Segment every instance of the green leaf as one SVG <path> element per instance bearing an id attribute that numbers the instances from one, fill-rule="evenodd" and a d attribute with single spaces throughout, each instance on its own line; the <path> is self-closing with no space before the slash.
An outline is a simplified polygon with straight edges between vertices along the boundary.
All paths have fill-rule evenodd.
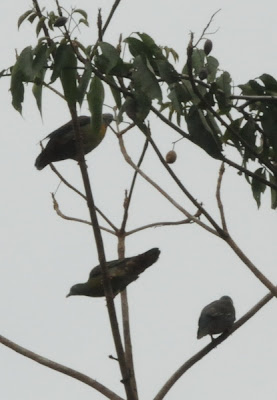
<path id="1" fill-rule="evenodd" d="M 252 182 L 251 184 L 253 196 L 259 209 L 261 202 L 261 194 L 265 191 L 266 187 L 266 185 L 255 178 L 252 178 Z M 265 171 L 264 168 L 258 168 L 255 172 L 256 175 L 265 179 L 266 177 Z"/>
<path id="2" fill-rule="evenodd" d="M 24 90 L 23 79 L 21 71 L 18 69 L 16 65 L 15 65 L 12 70 L 11 79 L 11 86 L 10 88 L 12 96 L 12 104 L 15 109 L 21 113 L 22 111 L 22 105 L 24 98 Z"/>
<path id="3" fill-rule="evenodd" d="M 39 21 L 36 28 L 36 35 L 38 36 L 43 26 L 46 19 L 45 15 L 44 17 L 43 15 L 39 20 Z"/>
<path id="4" fill-rule="evenodd" d="M 168 96 L 172 103 L 172 105 L 174 109 L 177 113 L 182 114 L 183 110 L 183 107 L 182 103 L 186 104 L 187 102 L 191 100 L 191 94 L 183 84 L 177 84 L 170 85 L 170 92 Z"/>
<path id="5" fill-rule="evenodd" d="M 81 78 L 80 77 L 79 85 L 77 88 L 77 100 L 81 107 L 89 82 L 91 78 L 92 72 L 92 67 L 90 63 L 89 63 L 87 64 L 86 64 L 84 72 Z"/>
<path id="6" fill-rule="evenodd" d="M 104 92 L 104 88 L 101 80 L 96 76 L 94 76 L 91 81 L 89 92 L 88 91 L 87 98 L 89 107 L 91 114 L 91 123 L 93 135 L 94 135 L 98 136 L 100 132 L 102 121 L 102 111 L 105 94 Z"/>
<path id="7" fill-rule="evenodd" d="M 16 62 L 12 69 L 11 74 L 11 86 L 10 88 L 12 96 L 12 104 L 17 111 L 22 112 L 22 103 L 24 99 L 24 89 L 23 82 L 28 82 L 32 81 L 34 77 L 32 65 L 33 51 L 31 46 L 27 46 L 21 53 L 18 57 Z"/>
<path id="8" fill-rule="evenodd" d="M 79 24 L 83 23 L 85 25 L 88 27 L 89 27 L 89 24 L 87 20 L 82 18 L 79 20 Z"/>
<path id="9" fill-rule="evenodd" d="M 124 40 L 124 42 L 126 42 L 128 44 L 129 50 L 132 56 L 135 57 L 139 55 L 145 55 L 147 52 L 147 50 L 143 42 L 137 38 L 129 37 Z"/>
<path id="10" fill-rule="evenodd" d="M 242 138 L 246 140 L 249 145 L 254 149 L 256 150 L 255 147 L 256 137 L 255 133 L 256 131 L 256 127 L 254 121 L 250 118 L 249 118 L 245 125 L 240 129 L 239 133 Z M 250 159 L 254 161 L 257 157 L 244 146 L 244 160 L 247 161 Z"/>
<path id="11" fill-rule="evenodd" d="M 119 90 L 117 90 L 112 86 L 110 86 L 110 89 L 111 91 L 116 104 L 117 108 L 120 109 L 122 105 L 121 96 L 121 94 Z M 106 78 L 106 82 L 109 83 L 109 82 L 117 86 L 115 79 L 111 76 L 107 76 Z"/>
<path id="12" fill-rule="evenodd" d="M 83 18 L 87 20 L 88 18 L 88 14 L 86 13 L 87 12 L 81 9 L 75 9 L 72 13 L 72 14 L 77 13 L 78 13 L 83 16 Z"/>
<path id="13" fill-rule="evenodd" d="M 34 56 L 32 64 L 33 73 L 35 74 L 40 73 L 42 69 L 45 70 L 46 70 L 49 51 L 48 47 L 45 43 L 41 42 L 36 46 L 36 47 L 33 52 Z"/>
<path id="14" fill-rule="evenodd" d="M 193 70 L 194 70 L 197 77 L 200 71 L 200 70 L 204 68 L 205 57 L 205 53 L 204 50 L 200 49 L 194 49 L 192 55 L 192 64 Z"/>
<path id="15" fill-rule="evenodd" d="M 17 68 L 21 71 L 23 79 L 23 81 L 28 82 L 32 81 L 34 76 L 32 63 L 33 65 L 33 51 L 31 46 L 27 46 L 29 47 L 24 48 L 22 52 L 20 54 L 18 58 L 14 67 L 17 66 Z"/>
<path id="16" fill-rule="evenodd" d="M 277 93 L 277 82 L 271 75 L 267 74 L 262 74 L 259 78 L 263 83 L 267 92 Z"/>
<path id="17" fill-rule="evenodd" d="M 38 14 L 36 12 L 32 12 L 34 13 L 30 14 L 28 18 L 27 18 L 30 23 L 34 23 L 32 22 L 34 21 L 37 16 L 38 18 Z"/>
<path id="18" fill-rule="evenodd" d="M 133 93 L 133 97 L 129 96 L 127 96 L 125 102 L 121 108 L 119 115 L 121 116 L 125 111 L 126 113 L 130 119 L 139 124 L 143 122 L 149 113 L 151 105 L 151 101 L 145 93 L 138 91 L 137 91 Z"/>
<path id="19" fill-rule="evenodd" d="M 51 78 L 51 83 L 55 81 L 59 77 L 60 77 L 63 88 L 65 98 L 68 104 L 74 104 L 77 99 L 77 87 L 76 83 L 77 73 L 77 60 L 76 55 L 74 51 L 70 45 L 63 43 L 57 48 L 57 51 L 55 55 L 53 71 Z"/>
<path id="20" fill-rule="evenodd" d="M 277 133 L 276 135 L 277 129 L 277 107 L 272 104 L 271 104 L 267 106 L 263 105 L 262 104 L 261 109 L 263 113 L 260 118 L 261 120 L 262 127 L 265 133 L 268 138 L 270 144 L 273 148 L 276 154 L 277 154 Z"/>
<path id="21" fill-rule="evenodd" d="M 102 53 L 98 58 L 105 67 L 105 73 L 109 73 L 118 63 L 123 62 L 120 57 L 117 49 L 110 44 L 106 42 L 102 42 L 98 44 L 101 49 Z"/>
<path id="22" fill-rule="evenodd" d="M 203 112 L 196 107 L 197 106 L 192 106 L 186 118 L 189 133 L 192 141 L 206 151 L 211 157 L 218 159 L 222 159 L 222 153 L 221 155 L 222 148 L 215 136 L 204 117 Z"/>
<path id="23" fill-rule="evenodd" d="M 169 84 L 173 83 L 179 80 L 178 75 L 171 63 L 170 63 L 165 59 L 163 60 L 156 60 L 156 63 L 159 73 L 160 78 Z"/>
<path id="24" fill-rule="evenodd" d="M 18 29 L 19 29 L 21 25 L 28 16 L 33 13 L 33 9 L 31 10 L 29 10 L 24 13 L 19 17 L 18 22 Z"/>
<path id="25" fill-rule="evenodd" d="M 142 40 L 145 46 L 149 53 L 155 57 L 155 59 L 166 60 L 165 56 L 163 54 L 161 49 L 149 35 L 145 33 L 137 33 L 138 35 Z"/>
<path id="26" fill-rule="evenodd" d="M 240 152 L 241 149 L 241 145 L 239 139 L 234 135 L 233 135 L 232 131 L 239 133 L 239 131 L 242 121 L 244 121 L 244 119 L 243 118 L 239 118 L 237 119 L 232 121 L 229 125 L 230 129 L 226 129 L 222 139 L 223 143 L 228 143 L 226 142 L 231 141 Z"/>
<path id="27" fill-rule="evenodd" d="M 42 91 L 43 87 L 42 82 L 44 81 L 44 77 L 46 72 L 46 69 L 41 69 L 38 73 L 34 83 L 33 85 L 32 92 L 35 98 L 37 106 L 39 110 L 41 115 L 42 115 Z"/>
<path id="28" fill-rule="evenodd" d="M 133 79 L 134 83 L 136 89 L 143 92 L 151 99 L 155 99 L 162 100 L 162 93 L 158 82 L 155 76 L 149 69 L 141 56 L 137 56 L 134 60 L 133 66 L 134 70 L 132 74 Z"/>
<path id="29" fill-rule="evenodd" d="M 229 112 L 231 108 L 231 102 L 230 98 L 231 92 L 231 79 L 230 74 L 226 71 L 224 71 L 220 77 L 216 79 L 216 83 L 217 87 L 223 91 L 223 93 L 219 93 L 219 92 L 216 93 L 216 97 L 218 102 L 219 110 L 220 108 L 221 113 L 225 114 Z"/>
<path id="30" fill-rule="evenodd" d="M 209 84 L 215 80 L 219 65 L 219 64 L 218 60 L 214 57 L 212 56 L 208 56 L 207 59 L 206 64 L 205 66 L 208 72 L 208 77 L 207 79 Z"/>

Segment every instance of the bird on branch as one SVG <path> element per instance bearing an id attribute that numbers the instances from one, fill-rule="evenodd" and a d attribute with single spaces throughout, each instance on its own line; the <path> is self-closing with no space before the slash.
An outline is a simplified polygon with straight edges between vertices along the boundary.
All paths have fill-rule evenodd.
<path id="1" fill-rule="evenodd" d="M 39 155 L 35 161 L 35 165 L 38 170 L 41 170 L 50 163 L 63 160 L 70 159 L 78 160 L 78 148 L 76 141 L 72 120 L 49 134 L 45 139 L 49 139 L 49 140 L 46 146 Z M 99 132 L 95 132 L 94 128 L 91 124 L 91 118 L 88 116 L 79 116 L 78 119 L 80 130 L 83 140 L 83 146 L 84 154 L 87 154 L 97 147 L 104 138 L 107 128 L 113 120 L 112 114 L 102 114 L 102 124 Z"/>
<path id="2" fill-rule="evenodd" d="M 130 283 L 138 279 L 139 275 L 158 260 L 161 251 L 157 248 L 152 248 L 146 252 L 132 257 L 106 262 L 109 277 L 114 296 L 125 289 Z M 84 283 L 80 283 L 72 286 L 69 293 L 66 297 L 78 295 L 93 297 L 101 297 L 105 296 L 104 290 L 102 270 L 100 265 L 96 265 L 90 273 L 88 281 Z"/>
<path id="3" fill-rule="evenodd" d="M 213 334 L 219 334 L 224 332 L 232 327 L 236 318 L 235 315 L 235 310 L 232 299 L 228 296 L 223 296 L 218 300 L 214 301 L 203 308 L 198 323 L 199 326 L 197 334 L 197 338 L 200 339 L 206 335 L 210 335 L 213 341 Z"/>

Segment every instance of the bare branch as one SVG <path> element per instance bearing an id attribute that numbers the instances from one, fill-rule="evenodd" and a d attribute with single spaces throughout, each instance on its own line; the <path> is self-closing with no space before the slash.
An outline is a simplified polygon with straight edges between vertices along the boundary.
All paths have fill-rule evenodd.
<path id="1" fill-rule="evenodd" d="M 137 176 L 139 171 L 135 170 L 134 174 L 129 191 L 124 203 L 124 213 L 120 230 L 122 232 L 126 231 L 125 230 L 128 217 L 128 213 L 134 188 L 136 181 Z M 142 163 L 148 147 L 148 139 L 146 139 L 140 158 L 137 165 L 138 169 L 140 167 Z"/>
<path id="2" fill-rule="evenodd" d="M 116 10 L 119 5 L 121 0 L 115 0 L 115 1 L 112 7 L 109 15 L 106 21 L 102 30 L 102 38 L 104 34 L 107 29 L 110 22 Z"/>
<path id="3" fill-rule="evenodd" d="M 181 367 L 177 369 L 174 373 L 163 386 L 156 396 L 155 395 L 154 400 L 162 400 L 168 392 L 182 375 L 195 364 L 199 361 L 211 351 L 228 338 L 232 334 L 243 325 L 259 311 L 263 307 L 270 301 L 273 297 L 272 293 L 269 293 L 264 297 L 253 307 L 237 321 L 229 331 L 224 333 L 215 339 L 201 350 L 184 363 Z"/>
<path id="4" fill-rule="evenodd" d="M 52 170 L 60 179 L 64 184 L 80 196 L 85 200 L 86 200 L 86 196 L 82 193 L 76 188 L 67 181 L 60 173 L 52 163 L 49 164 L 49 165 Z M 106 216 L 97 206 L 96 209 L 96 210 L 106 222 L 110 225 L 112 229 L 116 232 L 118 231 L 118 229 Z M 41 145 L 42 149 L 43 149 L 42 143 Z"/>
<path id="5" fill-rule="evenodd" d="M 156 228 L 164 226 L 169 226 L 189 224 L 195 222 L 188 218 L 187 219 L 179 221 L 163 222 L 159 222 L 153 223 L 139 227 L 129 231 L 130 232 L 126 232 L 126 236 L 133 234 L 146 229 L 152 228 Z M 199 217 L 201 213 L 198 211 L 195 215 L 195 217 Z"/>
<path id="6" fill-rule="evenodd" d="M 216 230 L 222 238 L 225 236 L 225 233 L 221 228 L 215 221 L 211 216 L 203 207 L 191 194 L 184 186 L 182 183 L 169 166 L 164 159 L 157 146 L 153 140 L 150 134 L 144 130 L 143 131 L 146 135 L 153 148 L 162 164 L 171 176 L 175 182 L 182 191 L 185 194 L 195 207 L 201 211 L 201 212 L 207 219 Z"/>
<path id="7" fill-rule="evenodd" d="M 199 225 L 211 233 L 217 236 L 219 236 L 218 232 L 211 228 L 207 225 L 205 224 L 196 217 L 191 214 L 187 211 L 180 205 L 166 192 L 155 182 L 149 177 L 139 168 L 137 167 L 128 154 L 125 148 L 123 138 L 119 136 L 118 138 L 121 151 L 127 163 L 132 166 L 135 170 L 137 170 L 140 175 L 148 182 L 172 204 L 188 218 L 192 220 Z"/>
<path id="8" fill-rule="evenodd" d="M 207 25 L 206 26 L 203 30 L 201 35 L 199 39 L 195 45 L 196 46 L 197 46 L 204 36 L 212 22 L 216 14 L 218 14 L 221 10 L 222 9 L 218 9 L 211 17 Z"/>
<path id="9" fill-rule="evenodd" d="M 91 222 L 81 219 L 67 216 L 60 211 L 59 205 L 55 197 L 54 193 L 51 193 L 52 198 L 53 202 L 53 207 L 57 214 L 57 215 L 66 220 L 77 222 L 89 225 L 91 226 L 92 225 Z M 100 229 L 114 235 L 116 235 L 117 234 L 113 231 L 104 227 L 100 226 Z"/>
<path id="10" fill-rule="evenodd" d="M 222 226 L 224 230 L 224 231 L 228 232 L 225 216 L 224 211 L 223 205 L 221 199 L 221 195 L 220 191 L 221 191 L 222 178 L 225 171 L 224 165 L 223 161 L 220 167 L 217 185 L 216 193 L 216 197 L 219 210 L 221 218 Z"/>
<path id="11" fill-rule="evenodd" d="M 76 104 L 73 105 L 69 106 L 70 111 L 75 134 L 78 153 L 78 160 L 83 181 L 86 193 L 87 204 L 92 224 L 93 231 L 98 254 L 98 257 L 102 272 L 104 290 L 106 299 L 109 317 L 113 338 L 117 353 L 123 383 L 128 400 L 131 400 L 135 397 L 130 383 L 129 373 L 125 358 L 116 312 L 114 304 L 114 298 L 110 279 L 109 278 L 105 254 L 103 241 L 99 225 L 96 211 L 91 187 L 85 160 L 82 140 L 83 140 L 79 127 L 76 109 Z"/>
<path id="12" fill-rule="evenodd" d="M 243 252 L 229 235 L 225 240 L 232 249 L 238 256 L 243 262 L 258 279 L 261 283 L 262 283 L 270 290 L 273 295 L 277 297 L 277 289 L 275 285 L 273 285 L 271 281 L 259 270 Z"/>
<path id="13" fill-rule="evenodd" d="M 8 347 L 18 353 L 34 361 L 51 369 L 59 372 L 71 377 L 93 388 L 111 400 L 123 400 L 122 398 L 103 385 L 97 381 L 82 373 L 73 369 L 53 361 L 47 358 L 41 356 L 36 353 L 29 350 L 13 342 L 1 335 L 0 336 L 0 343 Z"/>

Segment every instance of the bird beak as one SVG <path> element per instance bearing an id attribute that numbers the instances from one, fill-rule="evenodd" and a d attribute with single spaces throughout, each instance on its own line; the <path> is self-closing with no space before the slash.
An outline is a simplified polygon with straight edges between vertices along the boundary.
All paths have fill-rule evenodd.
<path id="1" fill-rule="evenodd" d="M 71 295 L 69 292 L 66 296 L 66 298 L 70 297 Z"/>

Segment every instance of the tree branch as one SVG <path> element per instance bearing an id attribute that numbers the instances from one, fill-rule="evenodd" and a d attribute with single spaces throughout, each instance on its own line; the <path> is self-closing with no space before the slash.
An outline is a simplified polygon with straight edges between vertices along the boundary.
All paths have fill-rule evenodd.
<path id="1" fill-rule="evenodd" d="M 57 215 L 63 219 L 67 220 L 81 223 L 86 224 L 91 226 L 92 225 L 91 222 L 81 219 L 67 216 L 60 211 L 59 205 L 55 197 L 54 193 L 51 193 L 52 198 L 53 202 L 53 207 L 57 214 Z M 113 231 L 104 227 L 100 226 L 100 229 L 111 234 L 115 235 L 117 234 Z"/>
<path id="2" fill-rule="evenodd" d="M 207 225 L 205 224 L 196 217 L 191 214 L 187 211 L 180 205 L 170 196 L 156 183 L 149 177 L 139 168 L 137 167 L 128 154 L 125 148 L 123 138 L 120 136 L 118 136 L 119 143 L 122 154 L 128 164 L 132 166 L 135 170 L 137 170 L 140 175 L 148 182 L 160 193 L 173 205 L 187 217 L 208 231 L 216 236 L 219 236 L 218 232 Z"/>
<path id="3" fill-rule="evenodd" d="M 189 218 L 187 218 L 187 219 L 179 221 L 165 222 L 158 222 L 145 225 L 126 232 L 126 236 L 136 233 L 143 230 L 151 228 L 155 228 L 165 226 L 174 226 L 179 225 L 190 224 L 194 222 Z M 200 212 L 198 212 L 193 216 L 198 217 L 200 216 Z"/>
<path id="4" fill-rule="evenodd" d="M 86 200 L 86 196 L 82 193 L 76 188 L 67 181 L 60 173 L 52 163 L 49 164 L 49 165 L 52 170 L 60 179 L 65 185 L 76 193 L 80 196 L 85 200 Z M 118 229 L 106 216 L 98 207 L 95 207 L 96 210 L 106 222 L 110 225 L 112 229 L 116 232 L 118 231 Z M 41 146 L 43 150 L 43 146 L 41 144 Z"/>
<path id="5" fill-rule="evenodd" d="M 129 193 L 124 202 L 124 213 L 120 230 L 122 232 L 126 231 L 125 230 L 128 217 L 128 213 L 134 188 L 135 185 L 138 172 L 139 171 L 135 170 L 134 174 L 129 191 Z M 137 164 L 138 169 L 141 165 L 147 150 L 148 146 L 148 139 L 146 139 L 140 158 Z"/>
<path id="6" fill-rule="evenodd" d="M 263 297 L 260 301 L 238 320 L 229 331 L 224 333 L 215 339 L 201 350 L 189 359 L 179 368 L 175 372 L 168 380 L 154 398 L 154 400 L 162 400 L 168 392 L 182 375 L 211 351 L 228 338 L 232 334 L 243 325 L 259 311 L 263 307 L 270 301 L 273 297 L 272 293 L 268 293 L 267 295 Z"/>
<path id="7" fill-rule="evenodd" d="M 223 161 L 222 163 L 219 172 L 218 180 L 217 184 L 216 195 L 217 202 L 220 214 L 222 225 L 224 231 L 228 232 L 225 216 L 224 211 L 223 205 L 221 199 L 221 195 L 220 191 L 221 191 L 222 178 L 225 171 L 224 165 Z"/>
<path id="8" fill-rule="evenodd" d="M 103 278 L 103 283 L 106 300 L 112 333 L 122 375 L 122 379 L 128 400 L 132 400 L 134 396 L 132 388 L 130 384 L 130 380 L 128 368 L 126 362 L 119 329 L 113 298 L 113 293 L 106 263 L 104 248 L 101 232 L 99 226 L 93 197 L 84 156 L 82 138 L 77 118 L 76 105 L 69 106 L 76 139 L 79 157 L 79 165 L 85 188 L 87 203 L 92 224 L 97 249 L 99 262 L 101 267 Z"/>
<path id="9" fill-rule="evenodd" d="M 29 350 L 13 342 L 1 335 L 0 336 L 0 343 L 20 354 L 34 361 L 51 369 L 59 372 L 71 377 L 93 388 L 111 400 L 123 400 L 122 398 L 103 385 L 97 381 L 82 373 L 46 358 L 41 356 L 36 353 Z"/>

